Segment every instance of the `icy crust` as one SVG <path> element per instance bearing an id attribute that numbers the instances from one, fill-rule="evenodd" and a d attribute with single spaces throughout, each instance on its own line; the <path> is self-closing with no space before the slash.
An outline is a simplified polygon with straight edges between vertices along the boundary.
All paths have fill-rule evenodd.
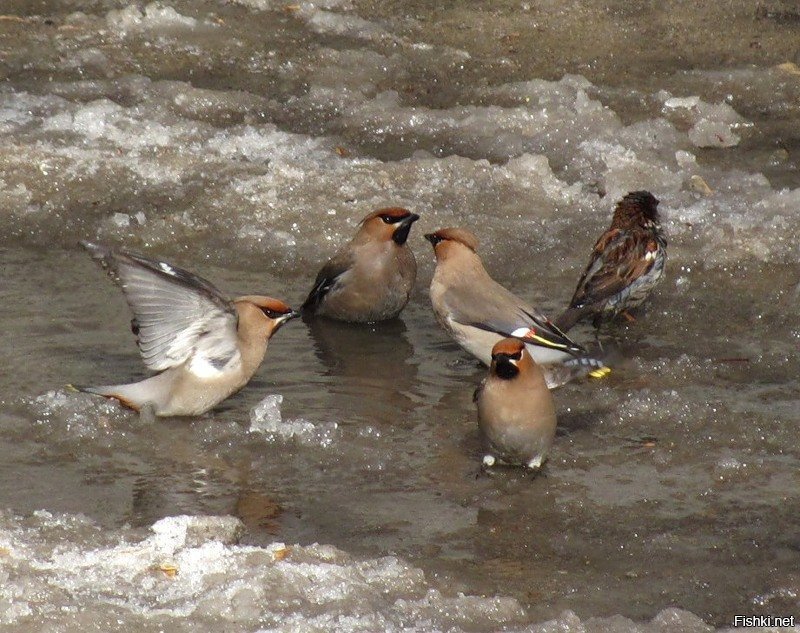
<path id="1" fill-rule="evenodd" d="M 335 9 L 340 10 L 352 10 L 352 3 L 348 0 L 318 0 L 311 2 L 307 1 L 295 3 L 295 6 L 307 10 L 314 8 L 329 10 Z M 233 3 L 253 9 L 262 11 L 279 10 L 286 6 L 282 0 L 232 0 Z"/>
<path id="2" fill-rule="evenodd" d="M 38 431 L 47 434 L 53 442 L 68 442 L 72 439 L 88 440 L 101 445 L 113 445 L 115 436 L 119 431 L 120 425 L 129 422 L 132 418 L 131 412 L 124 409 L 115 401 L 86 394 L 74 392 L 70 388 L 57 391 L 53 390 L 34 398 L 30 404 Z M 53 436 L 54 429 L 59 431 Z"/>
<path id="3" fill-rule="evenodd" d="M 334 422 L 314 422 L 302 419 L 283 420 L 280 408 L 284 396 L 272 394 L 267 396 L 250 411 L 250 432 L 263 435 L 269 442 L 278 439 L 294 439 L 299 442 L 327 448 L 332 445 L 339 435 L 338 424 Z"/>
<path id="4" fill-rule="evenodd" d="M 500 248 L 520 237 L 554 246 L 558 230 L 584 230 L 588 241 L 607 221 L 615 200 L 629 190 L 647 188 L 660 197 L 674 256 L 690 243 L 709 264 L 720 264 L 746 256 L 772 262 L 795 256 L 793 219 L 800 190 L 774 191 L 762 175 L 704 167 L 696 158 L 692 131 L 705 122 L 729 141 L 740 134 L 744 121 L 728 105 L 662 95 L 665 116 L 625 125 L 611 109 L 590 96 L 594 87 L 583 77 L 569 76 L 555 82 L 538 80 L 478 90 L 474 99 L 485 104 L 436 109 L 406 105 L 397 91 L 379 91 L 380 78 L 364 68 L 397 66 L 398 60 L 364 51 L 319 52 L 329 64 L 307 71 L 312 83 L 306 94 L 288 100 L 284 112 L 316 122 L 327 132 L 316 136 L 287 132 L 263 118 L 278 114 L 279 105 L 253 94 L 199 89 L 182 82 L 156 82 L 134 76 L 115 81 L 88 81 L 54 86 L 65 98 L 5 90 L 0 97 L 0 121 L 14 150 L 1 158 L 0 200 L 6 212 L 0 219 L 4 235 L 43 243 L 92 236 L 134 243 L 187 242 L 201 235 L 212 236 L 219 246 L 269 255 L 278 266 L 295 267 L 310 252 L 317 264 L 330 247 L 348 238 L 361 216 L 379 205 L 400 204 L 422 213 L 430 228 L 452 223 L 489 227 L 484 240 Z M 388 162 L 367 157 L 358 147 L 416 147 L 406 159 Z M 543 221 L 556 230 L 541 231 Z"/>
<path id="5" fill-rule="evenodd" d="M 672 261 L 691 255 L 717 266 L 749 256 L 770 263 L 796 259 L 797 230 L 792 221 L 799 190 L 775 191 L 756 166 L 748 173 L 708 166 L 697 155 L 736 147 L 752 127 L 738 104 L 752 103 L 776 116 L 796 112 L 798 66 L 788 63 L 774 68 L 686 73 L 685 83 L 697 85 L 696 94 L 631 94 L 651 116 L 629 125 L 598 96 L 603 91 L 582 76 L 568 75 L 556 82 L 536 79 L 493 86 L 465 84 L 439 108 L 416 96 L 421 81 L 463 68 L 469 54 L 432 43 L 408 41 L 388 31 L 389 26 L 358 17 L 347 0 L 283 3 L 272 0 L 235 0 L 263 20 L 262 11 L 291 16 L 290 26 L 279 20 L 265 21 L 254 48 L 245 23 L 199 12 L 188 16 L 182 3 L 129 4 L 97 16 L 77 13 L 65 18 L 69 29 L 53 40 L 53 53 L 38 62 L 37 71 L 96 79 L 46 83 L 46 89 L 62 98 L 5 89 L 0 94 L 0 128 L 12 150 L 0 157 L 0 233 L 13 241 L 72 244 L 80 237 L 112 238 L 127 243 L 185 245 L 207 239 L 211 248 L 264 255 L 284 270 L 298 266 L 310 251 L 319 265 L 329 243 L 341 243 L 363 215 L 377 205 L 403 204 L 423 213 L 431 229 L 457 219 L 459 224 L 492 227 L 485 241 L 491 249 L 504 252 L 521 237 L 538 246 L 556 246 L 559 231 L 591 239 L 606 221 L 615 200 L 629 190 L 646 188 L 662 199 Z M 125 72 L 185 77 L 185 69 L 214 70 L 228 62 L 254 78 L 252 92 L 203 90 L 187 82 L 155 81 Z M 151 68 L 152 54 L 175 68 Z M 771 161 L 789 161 L 788 151 L 777 150 Z M 130 38 L 131 46 L 119 46 L 119 37 Z M 295 32 L 307 39 L 298 47 Z"/>
<path id="6" fill-rule="evenodd" d="M 0 515 L 0 622 L 9 631 L 29 630 L 33 626 L 58 626 L 58 631 L 112 631 L 151 630 L 161 626 L 171 631 L 316 631 L 320 630 L 377 631 L 492 630 L 522 621 L 525 613 L 515 600 L 501 597 L 447 596 L 431 586 L 421 571 L 394 557 L 358 560 L 329 545 L 289 546 L 277 542 L 265 547 L 238 545 L 242 524 L 232 517 L 168 517 L 155 523 L 147 536 L 133 530 L 105 531 L 81 516 L 53 515 L 42 510 L 27 518 Z"/>
<path id="7" fill-rule="evenodd" d="M 201 22 L 195 18 L 183 15 L 167 4 L 159 2 L 153 2 L 146 5 L 143 10 L 134 5 L 129 5 L 122 9 L 110 11 L 106 16 L 106 21 L 110 30 L 124 36 L 132 32 L 149 31 L 170 31 L 193 30 L 202 25 L 211 27 L 215 26 L 207 22 Z"/>
<path id="8" fill-rule="evenodd" d="M 664 91 L 658 95 L 664 98 L 662 111 L 666 114 L 689 126 L 689 138 L 696 147 L 731 147 L 737 145 L 741 139 L 735 130 L 751 126 L 727 103 L 712 104 L 706 103 L 696 96 L 682 98 L 672 97 Z"/>
<path id="9" fill-rule="evenodd" d="M 568 610 L 552 621 L 527 625 L 525 611 L 514 598 L 448 595 L 431 584 L 422 571 L 393 556 L 360 560 L 330 545 L 298 546 L 275 543 L 262 547 L 238 544 L 244 528 L 237 518 L 222 516 L 173 516 L 156 521 L 148 531 L 102 529 L 85 517 L 39 511 L 26 518 L 0 513 L 0 623 L 5 631 L 56 630 L 63 632 L 120 631 L 260 631 L 423 632 L 446 631 L 450 633 L 505 630 L 533 633 L 629 633 L 708 632 L 714 630 L 693 614 L 673 608 L 663 610 L 650 623 L 637 623 L 621 616 L 582 619 Z"/>

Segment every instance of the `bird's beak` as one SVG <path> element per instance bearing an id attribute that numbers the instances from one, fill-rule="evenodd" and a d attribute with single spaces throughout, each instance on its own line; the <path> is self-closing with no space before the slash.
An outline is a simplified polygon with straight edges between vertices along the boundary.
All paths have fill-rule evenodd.
<path id="1" fill-rule="evenodd" d="M 516 377 L 520 373 L 519 361 L 506 354 L 500 353 L 492 356 L 492 372 L 499 377 L 508 380 Z"/>
<path id="2" fill-rule="evenodd" d="M 282 321 L 283 322 L 296 318 L 298 318 L 302 315 L 299 311 L 292 309 L 291 308 L 290 312 L 286 313 L 283 318 Z"/>
<path id="3" fill-rule="evenodd" d="M 428 241 L 435 247 L 436 244 L 438 240 L 437 236 L 433 233 L 429 233 L 424 235 L 424 238 Z"/>
<path id="4" fill-rule="evenodd" d="M 508 354 L 500 352 L 493 355 L 492 359 L 498 363 L 507 363 L 516 366 L 518 365 L 520 358 L 515 358 Z"/>
<path id="5" fill-rule="evenodd" d="M 392 235 L 392 239 L 397 245 L 402 245 L 406 242 L 413 223 L 419 219 L 419 215 L 412 213 L 397 223 L 396 227 Z"/>
<path id="6" fill-rule="evenodd" d="M 285 323 L 290 320 L 301 316 L 301 312 L 292 309 L 286 313 L 275 319 L 275 330 L 276 330 Z"/>

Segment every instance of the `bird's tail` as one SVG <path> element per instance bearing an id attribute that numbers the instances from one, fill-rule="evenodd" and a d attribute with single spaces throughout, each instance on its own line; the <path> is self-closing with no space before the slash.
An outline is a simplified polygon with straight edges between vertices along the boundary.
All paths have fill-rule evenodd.
<path id="1" fill-rule="evenodd" d="M 591 306 L 583 306 L 579 307 L 571 307 L 566 310 L 552 322 L 563 332 L 567 332 L 576 324 L 591 313 Z"/>
<path id="2" fill-rule="evenodd" d="M 546 364 L 541 366 L 543 371 L 548 388 L 553 389 L 572 381 L 587 377 L 598 379 L 607 377 L 611 372 L 611 368 L 605 365 L 601 360 L 591 357 L 583 356 L 585 357 L 571 358 L 561 363 Z"/>
<path id="3" fill-rule="evenodd" d="M 571 359 L 564 363 L 568 366 L 573 365 L 581 370 L 587 372 L 584 374 L 592 378 L 598 379 L 607 377 L 612 371 L 610 367 L 606 366 L 604 362 L 598 359 L 591 357 L 583 357 L 579 358 Z"/>
<path id="4" fill-rule="evenodd" d="M 140 405 L 132 401 L 124 395 L 118 392 L 127 385 L 105 386 L 87 386 L 71 384 L 66 384 L 65 388 L 70 391 L 87 393 L 97 395 L 116 400 L 123 406 L 136 411 L 140 411 Z"/>

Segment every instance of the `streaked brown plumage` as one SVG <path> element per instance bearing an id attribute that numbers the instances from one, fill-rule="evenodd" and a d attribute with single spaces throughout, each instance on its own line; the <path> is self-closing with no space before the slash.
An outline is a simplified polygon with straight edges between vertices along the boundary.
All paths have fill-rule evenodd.
<path id="1" fill-rule="evenodd" d="M 630 192 L 617 204 L 610 227 L 596 242 L 589 262 L 580 280 L 567 310 L 555 320 L 556 325 L 566 332 L 579 321 L 591 317 L 596 327 L 604 319 L 609 319 L 628 309 L 636 307 L 644 301 L 663 276 L 666 259 L 666 239 L 663 233 L 657 208 L 659 201 L 648 191 Z"/>

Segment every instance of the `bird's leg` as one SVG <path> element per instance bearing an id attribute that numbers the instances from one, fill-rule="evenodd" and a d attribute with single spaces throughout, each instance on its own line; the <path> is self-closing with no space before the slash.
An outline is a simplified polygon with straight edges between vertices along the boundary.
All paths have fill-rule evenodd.
<path id="1" fill-rule="evenodd" d="M 140 408 L 139 413 L 139 420 L 144 424 L 155 424 L 156 418 L 155 407 L 150 403 L 146 403 Z"/>

